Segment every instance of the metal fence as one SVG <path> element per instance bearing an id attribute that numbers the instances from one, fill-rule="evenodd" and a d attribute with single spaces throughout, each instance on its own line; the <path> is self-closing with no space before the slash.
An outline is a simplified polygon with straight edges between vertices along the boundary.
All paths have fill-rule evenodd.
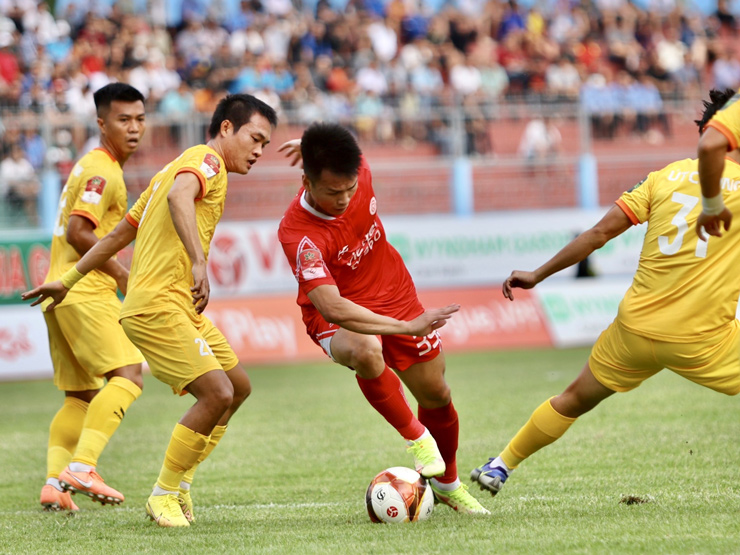
<path id="1" fill-rule="evenodd" d="M 387 107 L 378 117 L 350 116 L 341 121 L 355 132 L 373 170 L 373 182 L 383 214 L 457 213 L 464 216 L 474 212 L 606 205 L 648 173 L 674 160 L 695 156 L 698 135 L 693 120 L 698 117 L 698 102 L 666 104 L 660 113 L 587 114 L 576 104 L 484 104 L 471 106 L 439 107 L 416 115 Z M 12 114 L 2 114 L 2 157 L 7 157 L 14 143 L 34 144 L 38 201 L 32 211 L 24 210 L 7 198 L 7 184 L 0 183 L 0 230 L 27 227 L 47 228 L 52 224 L 61 187 L 75 160 L 96 143 L 97 129 L 94 121 L 82 121 L 66 115 Z M 278 219 L 300 186 L 300 170 L 289 166 L 276 149 L 284 141 L 299 136 L 308 122 L 305 112 L 283 113 L 264 156 L 247 177 L 231 174 L 224 220 Z M 154 174 L 186 148 L 204 141 L 209 116 L 197 113 L 177 119 L 148 114 L 148 128 L 140 149 L 123 167 L 132 203 Z M 39 157 L 39 139 L 45 150 Z"/>

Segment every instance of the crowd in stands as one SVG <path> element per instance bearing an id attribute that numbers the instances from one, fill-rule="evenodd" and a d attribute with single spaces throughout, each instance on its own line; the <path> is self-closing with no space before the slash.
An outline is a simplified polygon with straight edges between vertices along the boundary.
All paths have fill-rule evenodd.
<path id="1" fill-rule="evenodd" d="M 592 115 L 595 138 L 610 138 L 626 125 L 638 135 L 656 125 L 669 134 L 671 125 L 662 110 L 665 99 L 698 98 L 710 87 L 737 87 L 740 81 L 736 17 L 722 0 L 705 14 L 672 0 L 594 0 L 590 2 L 550 0 L 523 7 L 514 0 L 439 0 L 320 0 L 306 5 L 299 0 L 241 0 L 236 6 L 221 0 L 143 1 L 59 0 L 54 12 L 45 0 L 0 0 L 0 114 L 33 113 L 49 118 L 66 114 L 90 122 L 94 116 L 93 91 L 113 80 L 129 82 L 146 95 L 149 112 L 182 119 L 195 112 L 209 113 L 226 93 L 253 92 L 284 113 L 289 111 L 300 125 L 318 119 L 332 119 L 352 126 L 363 140 L 384 140 L 400 136 L 435 142 L 443 153 L 450 150 L 449 130 L 439 108 L 462 105 L 466 111 L 467 152 L 484 154 L 491 149 L 486 128 L 487 106 L 510 102 L 579 103 Z M 46 155 L 70 158 L 85 140 L 60 131 L 49 150 L 34 130 L 4 129 L 3 156 L 10 159 L 13 145 L 21 145 L 30 164 L 39 169 Z"/>

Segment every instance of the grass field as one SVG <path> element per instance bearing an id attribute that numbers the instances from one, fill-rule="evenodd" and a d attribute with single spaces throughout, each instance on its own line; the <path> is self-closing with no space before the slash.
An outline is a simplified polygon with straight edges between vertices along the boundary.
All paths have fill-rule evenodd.
<path id="1" fill-rule="evenodd" d="M 210 459 L 199 468 L 193 491 L 198 522 L 187 530 L 162 530 L 144 518 L 143 507 L 157 474 L 171 430 L 192 399 L 173 397 L 166 386 L 147 376 L 144 395 L 133 405 L 98 465 L 108 482 L 128 496 L 122 507 L 101 507 L 77 495 L 78 516 L 43 513 L 37 499 L 45 477 L 45 452 L 49 422 L 62 399 L 50 382 L 0 384 L 0 435 L 5 447 L 0 453 L 0 553 L 714 553 L 740 553 L 740 407 L 736 399 L 713 393 L 665 372 L 632 393 L 615 396 L 576 423 L 563 439 L 524 462 L 495 499 L 477 489 L 471 489 L 493 513 L 490 517 L 468 517 L 438 505 L 429 521 L 403 525 L 372 525 L 364 508 L 364 492 L 371 478 L 384 467 L 412 464 L 395 432 L 365 402 L 350 371 L 328 364 L 252 369 L 253 394 Z M 448 378 L 461 422 L 459 468 L 466 483 L 469 470 L 499 452 L 542 400 L 564 389 L 588 357 L 585 349 L 449 355 Z M 639 497 L 646 503 L 624 504 L 627 496 Z"/>

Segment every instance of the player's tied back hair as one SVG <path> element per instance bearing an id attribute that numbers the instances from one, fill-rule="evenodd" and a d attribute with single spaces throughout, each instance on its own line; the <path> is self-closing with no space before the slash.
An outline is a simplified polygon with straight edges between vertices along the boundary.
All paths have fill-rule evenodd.
<path id="1" fill-rule="evenodd" d="M 129 84 L 116 82 L 104 86 L 97 90 L 93 95 L 98 117 L 104 117 L 106 113 L 110 108 L 113 101 L 130 102 L 140 101 L 144 103 L 145 99 L 142 93 L 137 89 Z"/>
<path id="2" fill-rule="evenodd" d="M 211 138 L 215 138 L 220 134 L 221 124 L 225 121 L 230 121 L 234 128 L 234 133 L 237 133 L 244 124 L 248 123 L 254 114 L 258 113 L 267 119 L 272 127 L 276 127 L 278 122 L 277 115 L 274 109 L 264 102 L 251 95 L 243 93 L 228 95 L 219 102 L 213 114 L 209 128 L 209 134 Z"/>
<path id="3" fill-rule="evenodd" d="M 704 111 L 702 114 L 701 119 L 695 121 L 699 128 L 700 135 L 703 133 L 707 125 L 716 112 L 723 108 L 728 101 L 736 94 L 736 91 L 728 88 L 724 90 L 711 89 L 709 93 L 709 101 L 703 101 Z"/>
<path id="4" fill-rule="evenodd" d="M 322 122 L 310 125 L 303 133 L 301 143 L 301 149 L 304 173 L 312 183 L 318 180 L 325 169 L 337 175 L 346 176 L 357 176 L 360 165 L 362 153 L 353 135 L 345 128 L 339 124 Z"/>

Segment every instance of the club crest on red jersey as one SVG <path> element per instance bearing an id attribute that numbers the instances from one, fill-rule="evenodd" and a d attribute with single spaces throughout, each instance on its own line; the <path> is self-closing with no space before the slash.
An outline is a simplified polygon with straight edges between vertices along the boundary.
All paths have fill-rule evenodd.
<path id="1" fill-rule="evenodd" d="M 102 194 L 107 182 L 103 177 L 95 176 L 88 180 L 84 191 L 81 198 L 82 201 L 88 203 L 97 205 L 100 201 L 102 197 Z"/>
<path id="2" fill-rule="evenodd" d="M 377 204 L 376 197 L 373 196 L 371 200 L 370 201 L 369 211 L 371 215 L 375 215 L 377 211 Z"/>
<path id="3" fill-rule="evenodd" d="M 215 155 L 211 153 L 207 153 L 204 158 L 200 168 L 205 175 L 207 179 L 209 179 L 217 175 L 220 171 L 220 163 L 218 159 Z"/>
<path id="4" fill-rule="evenodd" d="M 326 277 L 326 272 L 321 252 L 310 240 L 305 237 L 299 246 L 297 257 L 296 271 L 298 279 L 306 281 Z"/>

